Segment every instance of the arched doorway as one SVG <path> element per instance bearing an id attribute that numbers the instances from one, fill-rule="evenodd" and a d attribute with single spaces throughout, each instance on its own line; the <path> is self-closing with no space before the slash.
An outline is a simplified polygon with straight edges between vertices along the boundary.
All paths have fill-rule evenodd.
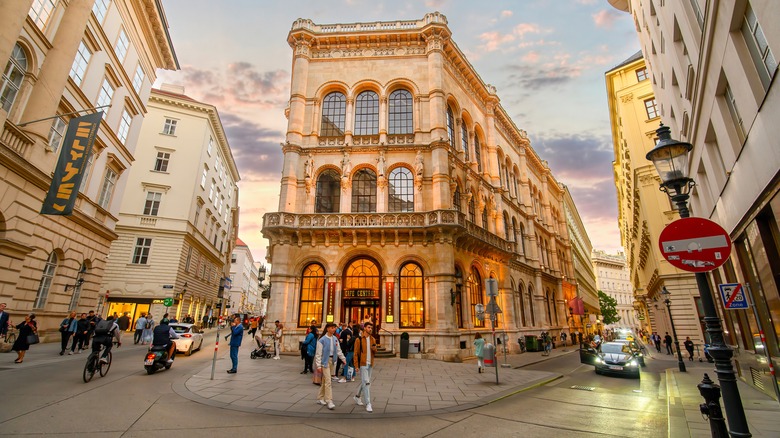
<path id="1" fill-rule="evenodd" d="M 350 262 L 344 270 L 342 285 L 342 310 L 341 321 L 351 324 L 353 322 L 359 323 L 370 317 L 375 326 L 375 335 L 379 333 L 379 328 L 381 324 L 381 275 L 378 264 L 370 258 L 361 257 Z"/>

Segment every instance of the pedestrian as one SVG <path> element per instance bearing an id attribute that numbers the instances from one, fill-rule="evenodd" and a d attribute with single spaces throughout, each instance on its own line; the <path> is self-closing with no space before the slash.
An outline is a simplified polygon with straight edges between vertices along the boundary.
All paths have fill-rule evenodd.
<path id="1" fill-rule="evenodd" d="M 138 344 L 139 342 L 143 342 L 143 332 L 146 326 L 147 319 L 145 313 L 141 313 L 141 316 L 136 320 L 135 327 L 134 340 L 134 344 Z"/>
<path id="2" fill-rule="evenodd" d="M 657 332 L 653 332 L 652 336 L 651 334 L 651 339 L 652 339 L 656 349 L 658 353 L 661 353 L 661 339 Z"/>
<path id="3" fill-rule="evenodd" d="M 320 338 L 317 343 L 314 361 L 318 371 L 321 371 L 323 378 L 318 394 L 317 401 L 320 405 L 327 405 L 329 410 L 336 409 L 332 399 L 332 382 L 330 378 L 334 360 L 346 361 L 346 360 L 339 346 L 338 340 L 334 335 L 337 327 L 335 323 L 327 323 L 325 327 L 325 333 Z"/>
<path id="4" fill-rule="evenodd" d="M 97 323 L 99 321 L 99 317 L 96 315 L 94 310 L 90 310 L 88 313 L 87 320 L 89 324 L 89 327 L 85 342 L 85 348 L 88 348 L 90 344 L 90 339 L 92 336 Z"/>
<path id="5" fill-rule="evenodd" d="M 10 315 L 5 311 L 6 307 L 6 303 L 0 303 L 0 337 L 4 338 L 10 325 Z"/>
<path id="6" fill-rule="evenodd" d="M 684 342 L 684 346 L 687 351 L 689 355 L 689 360 L 692 361 L 694 360 L 694 344 L 690 338 L 689 335 Z"/>
<path id="7" fill-rule="evenodd" d="M 365 322 L 363 326 L 363 331 L 360 336 L 355 338 L 354 349 L 353 364 L 361 378 L 361 382 L 357 394 L 352 398 L 358 406 L 366 405 L 366 412 L 372 413 L 372 409 L 370 391 L 370 386 L 372 375 L 372 371 L 376 356 L 376 342 L 372 335 L 373 327 L 373 323 L 369 322 Z"/>
<path id="8" fill-rule="evenodd" d="M 153 331 L 155 324 L 153 317 L 154 316 L 150 313 L 146 315 L 146 320 L 142 334 L 142 340 L 141 344 L 143 345 L 152 342 L 153 336 Z"/>
<path id="9" fill-rule="evenodd" d="M 256 332 L 257 332 L 258 326 L 258 319 L 256 318 L 251 318 L 250 322 L 250 326 L 249 335 L 253 337 Z"/>
<path id="10" fill-rule="evenodd" d="M 244 329 L 240 317 L 235 315 L 231 324 L 230 343 L 229 342 L 230 350 L 230 357 L 232 364 L 232 368 L 226 371 L 229 374 L 233 374 L 237 373 L 238 359 L 238 354 L 243 338 Z"/>
<path id="11" fill-rule="evenodd" d="M 30 348 L 30 342 L 33 335 L 37 336 L 37 323 L 35 320 L 35 314 L 31 313 L 25 317 L 24 321 L 15 326 L 18 331 L 17 338 L 12 347 L 13 351 L 17 352 L 18 358 L 13 362 L 18 363 L 22 363 L 27 350 Z"/>
<path id="12" fill-rule="evenodd" d="M 212 329 L 214 324 L 215 319 L 214 316 L 210 316 L 208 326 L 209 324 L 209 329 Z"/>
<path id="13" fill-rule="evenodd" d="M 208 327 L 209 323 L 209 319 L 210 319 L 208 314 L 204 314 L 204 315 L 202 319 L 202 329 L 204 329 Z"/>
<path id="14" fill-rule="evenodd" d="M 350 381 L 354 378 L 354 369 L 352 366 L 354 338 L 352 330 L 349 325 L 345 324 L 339 336 L 340 340 L 340 347 L 346 358 L 346 361 L 343 367 L 342 376 L 338 381 L 338 383 L 343 383 Z M 338 364 L 336 374 L 338 375 Z"/>
<path id="15" fill-rule="evenodd" d="M 126 311 L 125 314 L 124 312 L 117 320 L 117 324 L 119 328 L 120 331 L 125 332 L 130 328 L 130 319 L 129 315 Z"/>
<path id="16" fill-rule="evenodd" d="M 71 351 L 75 351 L 76 354 L 80 354 L 82 350 L 86 349 L 86 342 L 88 338 L 89 328 L 90 327 L 89 322 L 87 319 L 87 313 L 82 313 L 77 323 L 77 327 L 73 343 L 71 347 Z"/>
<path id="17" fill-rule="evenodd" d="M 561 338 L 562 343 L 565 347 L 566 343 L 567 335 L 565 332 L 562 332 L 560 336 Z"/>
<path id="18" fill-rule="evenodd" d="M 281 324 L 279 320 L 275 320 L 275 327 L 273 335 L 275 355 L 274 355 L 273 359 L 278 360 L 280 359 L 281 346 L 282 342 L 283 332 L 283 324 Z"/>
<path id="19" fill-rule="evenodd" d="M 304 370 L 299 374 L 306 374 L 310 372 L 314 373 L 313 367 L 313 363 L 314 357 L 316 353 L 316 348 L 318 333 L 316 326 L 309 326 L 309 332 L 306 336 L 303 342 L 303 350 L 305 354 L 304 361 Z"/>
<path id="20" fill-rule="evenodd" d="M 672 338 L 667 331 L 664 338 L 664 343 L 666 348 L 667 354 L 668 355 L 673 355 L 672 344 L 673 341 Z"/>
<path id="21" fill-rule="evenodd" d="M 484 373 L 484 352 L 483 352 L 485 341 L 482 337 L 480 333 L 475 333 L 475 339 L 473 342 L 475 349 L 475 356 L 477 357 L 478 369 L 478 373 Z"/>
<path id="22" fill-rule="evenodd" d="M 61 323 L 59 329 L 61 336 L 61 350 L 59 354 L 63 356 L 68 346 L 69 341 L 76 331 L 78 322 L 76 318 L 76 312 L 72 311 L 69 316 L 64 319 Z M 69 354 L 72 354 L 72 350 Z"/>

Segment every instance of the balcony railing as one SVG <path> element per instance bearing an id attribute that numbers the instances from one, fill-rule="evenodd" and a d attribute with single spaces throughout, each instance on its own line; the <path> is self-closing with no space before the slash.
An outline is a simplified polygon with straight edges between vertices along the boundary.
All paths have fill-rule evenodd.
<path id="1" fill-rule="evenodd" d="M 34 140 L 28 136 L 14 124 L 6 120 L 4 125 L 4 129 L 0 138 L 0 143 L 4 144 L 15 151 L 21 156 L 27 158 L 26 155 L 30 147 L 34 144 Z"/>

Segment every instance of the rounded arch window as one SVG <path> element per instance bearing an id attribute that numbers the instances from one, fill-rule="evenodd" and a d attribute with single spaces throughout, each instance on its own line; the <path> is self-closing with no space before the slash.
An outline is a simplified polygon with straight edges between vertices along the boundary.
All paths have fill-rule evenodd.
<path id="1" fill-rule="evenodd" d="M 340 178 L 337 172 L 332 169 L 328 169 L 320 174 L 317 180 L 315 198 L 315 213 L 338 213 L 340 208 Z"/>
<path id="2" fill-rule="evenodd" d="M 377 93 L 370 91 L 364 91 L 358 95 L 356 100 L 355 115 L 355 120 L 354 135 L 360 136 L 363 135 L 374 135 L 378 134 L 379 124 L 379 101 Z"/>
<path id="3" fill-rule="evenodd" d="M 392 170 L 389 177 L 388 200 L 388 207 L 390 212 L 414 212 L 414 182 L 412 174 L 410 170 L 404 167 L 399 167 Z"/>
<path id="4" fill-rule="evenodd" d="M 343 93 L 339 92 L 332 92 L 325 96 L 322 103 L 322 116 L 321 121 L 320 136 L 343 136 L 345 128 L 346 99 Z"/>
<path id="5" fill-rule="evenodd" d="M 44 267 L 39 285 L 34 306 L 35 309 L 40 309 L 44 307 L 46 303 L 53 279 L 55 276 L 59 260 L 55 251 L 52 251 L 48 257 Z"/>
<path id="6" fill-rule="evenodd" d="M 376 212 L 376 200 L 377 186 L 376 175 L 372 170 L 364 168 L 359 170 L 355 175 L 353 179 L 352 190 L 352 213 L 369 212 Z"/>
<path id="7" fill-rule="evenodd" d="M 399 299 L 400 313 L 400 328 L 425 328 L 425 322 L 424 278 L 422 269 L 416 263 L 406 263 L 401 268 L 399 274 L 399 287 L 400 295 Z"/>
<path id="8" fill-rule="evenodd" d="M 472 268 L 472 271 L 469 280 L 471 314 L 474 325 L 474 327 L 484 327 L 485 323 L 484 320 L 478 320 L 476 309 L 477 304 L 484 304 L 485 301 L 484 296 L 483 283 L 480 275 L 476 268 Z"/>
<path id="9" fill-rule="evenodd" d="M 9 59 L 3 71 L 2 82 L 0 86 L 0 105 L 6 112 L 10 112 L 10 110 L 20 89 L 27 67 L 27 57 L 25 52 L 19 43 L 16 43 Z"/>
<path id="10" fill-rule="evenodd" d="M 318 264 L 310 264 L 304 268 L 301 279 L 300 300 L 298 323 L 298 327 L 307 327 L 311 325 L 316 325 L 322 322 L 324 297 L 326 280 L 324 268 Z"/>
<path id="11" fill-rule="evenodd" d="M 455 133 L 455 124 L 453 112 L 451 106 L 447 104 L 446 116 L 446 120 L 448 136 L 449 141 L 450 145 L 453 150 L 457 150 L 456 146 Z"/>
<path id="12" fill-rule="evenodd" d="M 343 290 L 368 289 L 378 291 L 380 286 L 379 269 L 377 265 L 371 260 L 367 258 L 361 258 L 351 262 L 345 270 L 343 285 Z"/>
<path id="13" fill-rule="evenodd" d="M 398 89 L 391 93 L 388 100 L 388 134 L 411 134 L 413 131 L 413 99 L 411 93 L 405 89 Z"/>

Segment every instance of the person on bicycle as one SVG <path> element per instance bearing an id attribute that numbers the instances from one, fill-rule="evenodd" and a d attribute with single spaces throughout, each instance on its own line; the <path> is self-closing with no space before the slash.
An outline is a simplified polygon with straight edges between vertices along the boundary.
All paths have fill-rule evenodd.
<path id="1" fill-rule="evenodd" d="M 92 352 L 97 354 L 100 350 L 102 345 L 104 347 L 100 362 L 104 363 L 108 363 L 108 356 L 113 346 L 113 339 L 116 338 L 118 347 L 122 345 L 119 336 L 119 328 L 113 316 L 109 316 L 104 320 L 99 320 L 95 326 L 92 344 Z"/>
<path id="2" fill-rule="evenodd" d="M 152 346 L 163 346 L 167 348 L 168 356 L 167 363 L 173 363 L 173 358 L 175 350 L 175 343 L 171 340 L 180 338 L 177 333 L 169 326 L 170 320 L 165 317 L 159 322 L 161 323 L 153 328 L 153 335 Z"/>

